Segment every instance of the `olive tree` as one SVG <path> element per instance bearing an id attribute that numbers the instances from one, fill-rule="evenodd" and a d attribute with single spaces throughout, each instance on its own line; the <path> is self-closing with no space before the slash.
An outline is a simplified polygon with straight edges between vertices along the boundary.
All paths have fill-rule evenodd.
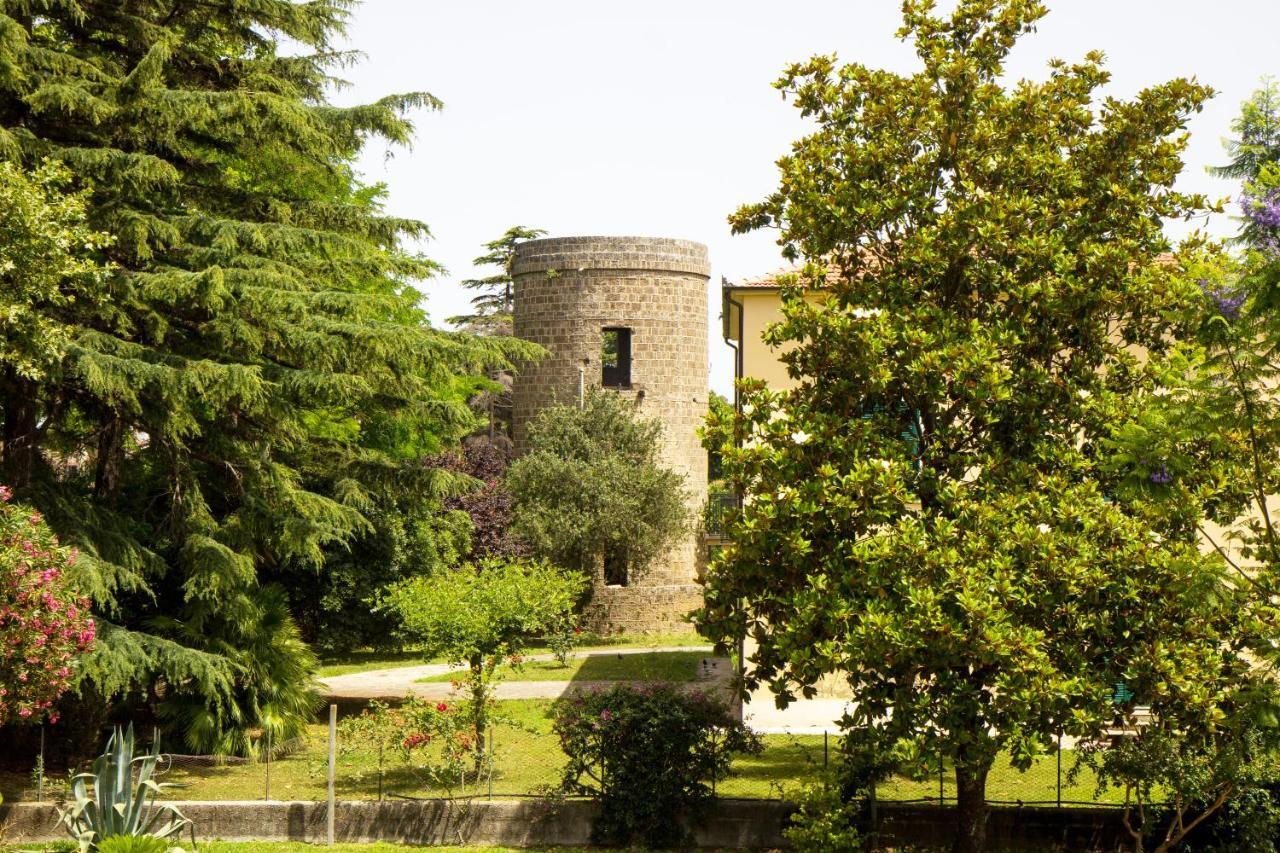
<path id="1" fill-rule="evenodd" d="M 682 475 L 661 465 L 662 425 L 658 420 L 636 416 L 629 401 L 614 393 L 598 390 L 586 393 L 581 405 L 555 405 L 543 410 L 528 426 L 528 451 L 509 467 L 506 482 L 514 500 L 513 529 L 535 554 L 564 567 L 590 574 L 605 560 L 614 572 L 637 574 L 679 539 L 692 522 Z"/>

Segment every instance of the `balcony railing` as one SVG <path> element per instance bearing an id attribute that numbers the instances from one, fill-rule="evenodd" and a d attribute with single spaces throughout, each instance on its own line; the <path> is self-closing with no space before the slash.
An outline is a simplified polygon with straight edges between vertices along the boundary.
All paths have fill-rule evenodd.
<path id="1" fill-rule="evenodd" d="M 723 538 L 725 534 L 725 519 L 739 510 L 739 499 L 737 495 L 730 492 L 714 491 L 709 496 L 704 509 L 703 526 L 705 536 L 713 538 Z"/>

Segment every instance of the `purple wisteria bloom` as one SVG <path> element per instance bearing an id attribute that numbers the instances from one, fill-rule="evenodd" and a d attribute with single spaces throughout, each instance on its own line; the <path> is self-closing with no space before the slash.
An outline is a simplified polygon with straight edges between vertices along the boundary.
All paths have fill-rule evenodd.
<path id="1" fill-rule="evenodd" d="M 1252 189 L 1248 189 L 1240 196 L 1239 203 L 1253 231 L 1252 240 L 1260 249 L 1274 256 L 1280 256 L 1280 189 L 1272 190 L 1264 194 Z"/>
<path id="2" fill-rule="evenodd" d="M 1248 219 L 1258 228 L 1271 230 L 1280 228 L 1280 190 L 1273 190 L 1263 195 L 1247 192 L 1240 197 L 1240 204 Z"/>
<path id="3" fill-rule="evenodd" d="M 1152 483 L 1158 485 L 1167 485 L 1172 482 L 1173 476 L 1165 465 L 1161 464 L 1150 473 L 1149 478 Z"/>
<path id="4" fill-rule="evenodd" d="M 1220 314 L 1228 320 L 1235 320 L 1239 318 L 1240 310 L 1246 300 L 1246 293 L 1241 289 L 1235 289 L 1225 286 L 1212 289 L 1206 279 L 1200 279 L 1198 283 L 1203 293 L 1213 300 Z"/>

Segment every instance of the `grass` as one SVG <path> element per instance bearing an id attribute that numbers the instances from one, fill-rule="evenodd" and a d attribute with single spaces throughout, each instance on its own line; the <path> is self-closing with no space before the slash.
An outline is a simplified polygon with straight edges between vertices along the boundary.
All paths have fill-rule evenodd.
<path id="1" fill-rule="evenodd" d="M 558 781 L 565 759 L 551 730 L 550 700 L 514 700 L 497 703 L 509 723 L 494 730 L 495 768 L 492 790 L 496 798 L 534 795 Z M 765 735 L 763 754 L 736 758 L 731 777 L 717 781 L 717 793 L 723 797 L 778 798 L 807 782 L 817 780 L 825 762 L 823 736 Z M 180 758 L 160 779 L 177 785 L 163 795 L 174 800 L 263 799 L 265 794 L 267 765 L 259 763 L 226 764 L 218 766 L 184 764 Z M 326 726 L 311 726 L 306 745 L 295 753 L 270 763 L 270 795 L 274 800 L 320 801 L 326 797 Z M 993 801 L 1054 803 L 1056 799 L 1057 756 L 1048 756 L 1024 774 L 1013 769 L 1006 760 L 997 762 L 988 780 L 988 798 Z M 376 751 L 339 753 L 335 793 L 339 799 L 376 799 L 379 795 L 379 761 Z M 445 795 L 448 791 L 414 775 L 389 749 L 383 759 L 381 789 L 384 797 L 396 794 L 421 797 Z M 938 775 L 923 779 L 892 778 L 879 784 L 876 795 L 882 800 L 935 800 L 938 795 Z M 1063 759 L 1064 802 L 1095 803 L 1093 776 L 1085 769 L 1073 784 L 1068 777 L 1074 753 L 1066 752 Z M 0 791 L 9 803 L 30 795 L 31 783 L 28 774 L 0 773 Z M 948 801 L 955 801 L 954 775 L 946 773 L 942 786 Z M 488 795 L 488 785 L 473 782 L 457 793 Z M 57 773 L 45 783 L 51 799 L 65 776 Z M 1118 803 L 1122 794 L 1114 789 L 1095 801 Z M 836 760 L 839 742 L 834 737 L 829 741 L 830 761 Z"/>
<path id="2" fill-rule="evenodd" d="M 411 649 L 400 651 L 379 651 L 364 649 L 323 658 L 317 674 L 322 678 L 360 672 L 417 665 L 442 661 L 425 659 L 420 650 Z M 609 636 L 585 635 L 579 650 L 600 650 L 630 648 L 644 648 L 659 649 L 680 646 L 701 646 L 710 649 L 710 643 L 690 631 L 681 633 L 623 634 Z M 527 651 L 531 654 L 546 653 L 549 649 L 545 642 L 539 640 L 531 644 Z"/>
<path id="3" fill-rule="evenodd" d="M 634 681 L 656 680 L 674 682 L 685 682 L 697 680 L 701 661 L 708 656 L 706 652 L 680 652 L 676 651 L 616 655 L 577 655 L 564 664 L 555 661 L 529 661 L 518 667 L 503 665 L 497 670 L 502 678 L 512 681 Z M 417 679 L 417 683 L 448 682 L 459 677 L 461 673 L 446 673 Z"/>
<path id="4" fill-rule="evenodd" d="M 324 678 L 354 673 L 405 666 L 413 666 L 426 662 L 421 651 L 416 649 L 410 649 L 397 652 L 393 651 L 361 649 L 323 659 L 317 671 L 318 677 Z"/>
<path id="5" fill-rule="evenodd" d="M 332 848 L 322 844 L 306 844 L 301 841 L 207 841 L 196 837 L 201 850 L 207 850 L 211 853 L 315 853 L 322 849 L 327 853 L 398 853 L 402 850 L 433 850 L 437 853 L 479 853 L 481 849 L 486 853 L 516 853 L 517 848 L 522 853 L 548 853 L 562 848 L 464 847 L 426 847 L 426 845 L 377 843 L 371 844 L 334 844 Z M 79 848 L 69 841 L 56 841 L 56 843 L 0 845 L 0 853 L 72 853 Z"/>

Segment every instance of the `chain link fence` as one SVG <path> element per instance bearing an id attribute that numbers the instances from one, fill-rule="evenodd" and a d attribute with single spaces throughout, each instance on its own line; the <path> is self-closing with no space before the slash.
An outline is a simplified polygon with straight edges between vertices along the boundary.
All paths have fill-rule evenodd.
<path id="1" fill-rule="evenodd" d="M 442 774 L 407 759 L 399 744 L 372 746 L 342 742 L 341 731 L 334 731 L 333 796 L 338 800 L 487 798 L 502 799 L 546 796 L 560 781 L 567 760 L 548 722 L 544 725 L 500 725 L 489 729 L 482 760 L 459 774 Z M 164 797 L 173 800 L 248 800 L 325 801 L 329 792 L 329 726 L 316 723 L 301 738 L 262 749 L 258 759 L 234 758 L 163 753 L 156 772 L 158 781 L 168 784 Z M 769 800 L 788 799 L 802 786 L 819 780 L 840 761 L 838 732 L 802 735 L 762 734 L 763 752 L 736 757 L 728 777 L 711 780 L 717 797 Z M 1076 753 L 1067 746 L 1019 772 L 1001 760 L 988 777 L 987 797 L 994 804 L 1055 806 L 1064 808 L 1122 804 L 1122 791 L 1097 792 L 1096 782 L 1086 767 L 1073 774 Z M 955 778 L 947 761 L 924 762 L 934 770 L 916 775 L 893 775 L 878 781 L 873 795 L 878 802 L 955 803 Z M 7 801 L 62 801 L 69 795 L 71 771 L 47 771 L 39 756 L 29 774 L 11 773 L 0 777 L 0 792 Z"/>

